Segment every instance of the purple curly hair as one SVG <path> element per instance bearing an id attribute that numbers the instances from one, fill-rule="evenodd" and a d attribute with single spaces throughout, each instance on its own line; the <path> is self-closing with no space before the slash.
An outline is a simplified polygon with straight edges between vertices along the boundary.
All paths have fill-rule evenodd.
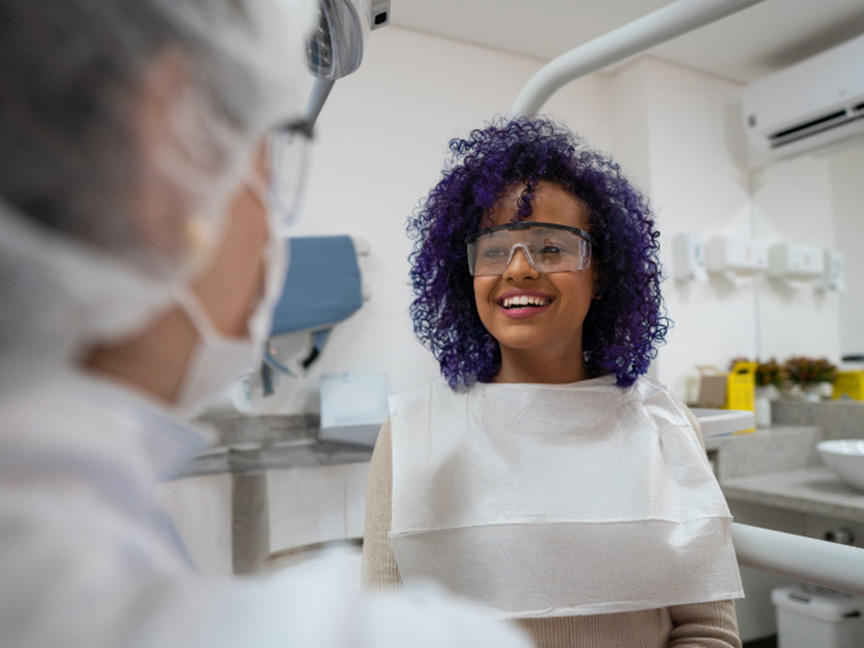
<path id="1" fill-rule="evenodd" d="M 646 200 L 622 174 L 619 165 L 588 146 L 565 127 L 544 118 L 499 120 L 471 133 L 467 139 L 453 139 L 448 146 L 452 155 L 441 179 L 407 223 L 408 235 L 416 242 L 409 258 L 415 298 L 410 309 L 416 335 L 438 360 L 442 373 L 453 389 L 491 380 L 500 368 L 501 357 L 498 343 L 484 327 L 478 314 L 466 254 L 465 237 L 477 230 L 500 197 L 517 182 L 524 186 L 515 221 L 530 216 L 533 191 L 539 181 L 552 182 L 583 202 L 589 213 L 588 229 L 596 240 L 591 259 L 599 266 L 602 299 L 593 300 L 583 326 L 583 350 L 590 377 L 614 373 L 618 387 L 627 387 L 646 371 L 671 322 L 665 317 L 660 285 L 662 274 L 658 259 L 658 232 Z"/>

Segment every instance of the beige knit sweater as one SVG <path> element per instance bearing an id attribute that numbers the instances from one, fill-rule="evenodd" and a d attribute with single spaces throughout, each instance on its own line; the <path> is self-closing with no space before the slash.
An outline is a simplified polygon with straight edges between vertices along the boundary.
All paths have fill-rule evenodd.
<path id="1" fill-rule="evenodd" d="M 659 648 L 664 647 L 687 648 L 740 648 L 734 604 L 730 601 L 687 605 L 638 612 L 585 616 L 522 619 L 518 621 L 530 634 L 539 648 Z M 388 537 L 391 521 L 392 474 L 392 451 L 389 421 L 382 427 L 372 459 L 367 485 L 365 531 L 363 550 L 363 582 L 366 587 L 381 590 L 401 587 L 401 577 Z M 698 431 L 698 422 L 691 420 Z"/>

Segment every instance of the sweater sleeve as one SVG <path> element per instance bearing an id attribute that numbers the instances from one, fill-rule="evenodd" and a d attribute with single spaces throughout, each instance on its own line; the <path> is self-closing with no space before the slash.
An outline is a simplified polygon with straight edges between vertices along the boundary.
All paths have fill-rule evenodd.
<path id="1" fill-rule="evenodd" d="M 392 444 L 389 420 L 382 425 L 371 460 L 367 483 L 366 494 L 365 526 L 362 559 L 362 582 L 364 587 L 376 590 L 395 589 L 401 587 L 401 579 L 396 561 L 388 537 L 391 521 L 392 477 Z"/>
<path id="2" fill-rule="evenodd" d="M 734 601 L 729 600 L 669 607 L 669 611 L 673 627 L 669 635 L 668 648 L 741 648 L 742 644 L 739 636 Z"/>

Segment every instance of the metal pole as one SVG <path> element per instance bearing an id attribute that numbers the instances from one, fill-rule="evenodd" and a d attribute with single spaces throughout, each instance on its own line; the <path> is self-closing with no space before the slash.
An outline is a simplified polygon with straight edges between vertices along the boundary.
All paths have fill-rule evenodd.
<path id="1" fill-rule="evenodd" d="M 314 125 L 336 80 L 327 80 L 319 78 L 315 78 L 307 103 L 304 116 L 309 123 L 310 127 Z"/>
<path id="2" fill-rule="evenodd" d="M 231 508 L 232 530 L 232 564 L 234 574 L 250 574 L 261 570 L 265 564 L 270 553 L 270 536 L 267 476 L 265 471 L 252 474 L 232 473 L 232 503 Z"/>
<path id="3" fill-rule="evenodd" d="M 511 108 L 510 117 L 521 115 L 530 116 L 538 111 L 553 93 L 568 82 L 673 38 L 759 3 L 764 0 L 680 0 L 580 46 L 554 59 L 537 72 L 524 87 Z"/>
<path id="4" fill-rule="evenodd" d="M 776 573 L 799 580 L 859 595 L 864 595 L 864 549 L 781 532 L 734 523 L 731 528 L 733 541 L 739 564 Z"/>

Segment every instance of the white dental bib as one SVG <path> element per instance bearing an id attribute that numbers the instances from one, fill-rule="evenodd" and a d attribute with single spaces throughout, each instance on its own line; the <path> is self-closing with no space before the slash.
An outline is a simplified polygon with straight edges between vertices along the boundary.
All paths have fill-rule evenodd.
<path id="1" fill-rule="evenodd" d="M 444 381 L 390 399 L 393 477 L 391 544 L 404 583 L 433 579 L 455 593 L 493 607 L 508 617 L 548 617 L 623 612 L 743 597 L 730 531 L 731 515 L 696 434 L 685 412 L 658 382 L 642 377 L 629 389 L 616 388 L 613 375 L 565 385 L 517 384 L 477 384 L 466 392 L 453 392 Z"/>

